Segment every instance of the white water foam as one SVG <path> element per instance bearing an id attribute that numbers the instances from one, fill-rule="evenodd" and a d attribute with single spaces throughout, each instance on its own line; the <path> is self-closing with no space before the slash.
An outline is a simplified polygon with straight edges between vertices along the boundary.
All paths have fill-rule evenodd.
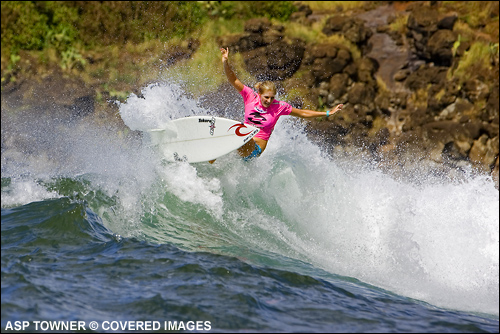
<path id="1" fill-rule="evenodd" d="M 12 180 L 10 185 L 2 189 L 1 204 L 2 207 L 9 207 L 26 204 L 33 202 L 49 199 L 62 197 L 55 191 L 47 191 L 46 188 L 37 183 L 31 179 L 25 180 L 19 179 L 17 180 Z"/>
<path id="2" fill-rule="evenodd" d="M 157 83 L 148 85 L 148 86 L 142 89 L 140 97 L 134 94 L 129 97 L 125 103 L 119 105 L 121 117 L 127 126 L 132 130 L 146 131 L 153 129 L 163 128 L 167 126 L 169 121 L 182 117 L 196 115 L 201 110 L 197 105 L 196 101 L 187 97 L 180 86 L 175 84 L 167 85 Z"/>
<path id="3" fill-rule="evenodd" d="M 275 197 L 291 223 L 299 226 L 302 237 L 295 241 L 300 252 L 307 248 L 307 256 L 315 265 L 333 273 L 354 277 L 363 281 L 409 297 L 426 301 L 438 306 L 499 315 L 499 194 L 491 177 L 483 176 L 472 177 L 459 183 L 446 181 L 438 182 L 433 177 L 428 180 L 421 179 L 419 185 L 398 180 L 380 171 L 353 163 L 350 170 L 340 169 L 337 163 L 323 156 L 313 149 L 305 136 L 293 137 L 294 129 L 283 124 L 276 132 L 273 140 L 285 143 L 293 139 L 293 148 L 288 158 L 291 162 L 274 175 L 269 183 L 269 191 L 275 191 Z M 277 199 L 285 193 L 287 198 Z"/>

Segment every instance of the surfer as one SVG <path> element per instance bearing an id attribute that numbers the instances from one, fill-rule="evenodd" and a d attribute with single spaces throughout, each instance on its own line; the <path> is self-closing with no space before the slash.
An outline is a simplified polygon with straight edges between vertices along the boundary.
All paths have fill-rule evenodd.
<path id="1" fill-rule="evenodd" d="M 245 107 L 244 123 L 260 128 L 260 132 L 244 145 L 238 149 L 238 153 L 246 160 L 260 156 L 267 146 L 268 141 L 280 116 L 289 115 L 302 118 L 311 118 L 331 115 L 342 109 L 342 104 L 337 105 L 334 109 L 324 112 L 294 108 L 289 104 L 275 99 L 276 93 L 276 88 L 274 83 L 270 81 L 259 82 L 253 87 L 257 89 L 257 94 L 250 88 L 242 83 L 233 72 L 229 64 L 229 48 L 221 48 L 223 68 L 230 84 L 242 95 Z"/>

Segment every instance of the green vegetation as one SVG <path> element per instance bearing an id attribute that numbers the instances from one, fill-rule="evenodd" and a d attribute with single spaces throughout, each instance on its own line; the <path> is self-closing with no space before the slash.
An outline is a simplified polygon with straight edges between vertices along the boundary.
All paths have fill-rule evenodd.
<path id="1" fill-rule="evenodd" d="M 141 85 L 146 82 L 158 79 L 158 74 L 164 71 L 171 55 L 168 51 L 187 44 L 186 40 L 199 39 L 200 46 L 192 58 L 192 64 L 187 68 L 177 67 L 177 72 L 168 75 L 189 79 L 194 67 L 199 77 L 201 72 L 208 79 L 204 86 L 207 91 L 221 82 L 213 73 L 215 68 L 219 68 L 219 56 L 215 41 L 217 36 L 243 30 L 243 22 L 249 18 L 265 16 L 274 21 L 285 22 L 296 9 L 292 1 L 256 1 L 252 2 L 232 1 L 67 1 L 1 1 L 2 55 L 2 85 L 16 80 L 26 69 L 24 65 L 29 63 L 41 71 L 40 65 L 48 67 L 55 65 L 66 71 L 77 75 L 97 88 L 97 100 L 103 103 L 110 97 L 125 99 L 130 92 L 131 86 Z"/>
<path id="2" fill-rule="evenodd" d="M 371 1 L 307 1 L 307 3 L 313 11 L 335 11 L 348 10 L 360 8 L 370 5 Z"/>
<path id="3" fill-rule="evenodd" d="M 219 52 L 216 41 L 219 36 L 243 32 L 244 21 L 254 17 L 268 17 L 272 23 L 284 26 L 287 37 L 301 39 L 308 44 L 331 42 L 347 45 L 354 59 L 361 57 L 360 49 L 339 35 L 325 36 L 321 30 L 330 15 L 343 14 L 350 10 L 365 9 L 375 6 L 379 2 L 359 1 L 310 1 L 306 3 L 312 10 L 327 14 L 306 26 L 289 20 L 290 16 L 297 10 L 293 1 L 106 1 L 1 1 L 1 55 L 2 85 L 15 80 L 27 67 L 36 68 L 39 74 L 44 72 L 39 68 L 46 66 L 45 74 L 54 65 L 69 73 L 77 75 L 97 89 L 97 99 L 104 102 L 109 97 L 123 99 L 134 88 L 167 75 L 171 79 L 199 83 L 192 90 L 201 93 L 215 89 L 224 79 L 224 75 L 213 75 L 221 72 Z M 454 30 L 460 38 L 455 45 L 455 52 L 462 42 L 470 44 L 457 65 L 450 69 L 449 76 L 458 77 L 462 83 L 468 77 L 476 73 L 491 72 L 491 63 L 498 59 L 498 1 L 477 2 L 453 1 L 443 1 L 439 8 L 443 12 L 457 11 L 458 17 Z M 190 40 L 195 40 L 199 43 L 190 59 L 176 59 L 176 66 L 167 65 L 172 57 L 172 51 L 179 47 L 186 50 Z M 233 53 L 233 66 L 243 80 L 252 81 L 251 76 L 246 72 L 241 56 Z M 391 31 L 405 32 L 408 15 L 399 15 L 390 26 Z M 301 77 L 299 71 L 294 77 Z"/>
<path id="4" fill-rule="evenodd" d="M 127 42 L 140 43 L 155 39 L 166 41 L 176 37 L 186 37 L 208 21 L 215 18 L 228 20 L 233 19 L 243 20 L 248 18 L 265 16 L 271 19 L 286 21 L 295 10 L 291 1 L 257 1 L 251 2 L 229 1 L 220 2 L 216 1 L 106 1 L 102 2 L 90 1 L 83 2 L 49 1 L 1 1 L 2 52 L 16 53 L 20 50 L 40 50 L 48 48 L 54 48 L 61 52 L 72 46 L 78 45 L 84 49 L 105 45 L 122 44 Z"/>
<path id="5" fill-rule="evenodd" d="M 64 50 L 76 41 L 78 34 L 75 24 L 78 20 L 78 12 L 77 8 L 65 6 L 60 2 L 50 1 L 45 2 L 19 1 L 1 1 L 1 40 L 2 54 L 7 51 L 11 53 L 16 53 L 20 50 L 39 50 L 53 47 L 59 50 Z"/>
<path id="6" fill-rule="evenodd" d="M 270 19 L 277 19 L 285 22 L 296 9 L 292 1 L 223 1 L 196 1 L 204 7 L 208 16 L 220 18 L 228 20 L 235 19 L 247 19 L 253 17 L 266 17 Z"/>
<path id="7" fill-rule="evenodd" d="M 461 84 L 471 78 L 481 75 L 485 77 L 498 75 L 493 69 L 493 65 L 498 57 L 499 23 L 498 19 L 499 5 L 498 1 L 488 1 L 482 2 L 474 1 L 470 2 L 462 1 L 458 2 L 453 1 L 449 2 L 443 2 L 443 10 L 452 9 L 458 13 L 458 20 L 455 24 L 454 31 L 458 36 L 452 50 L 455 55 L 462 42 L 469 46 L 455 67 L 450 68 L 448 75 L 449 78 L 457 78 Z"/>
<path id="8" fill-rule="evenodd" d="M 397 32 L 401 34 L 406 34 L 407 29 L 408 15 L 403 15 L 405 16 L 398 16 L 389 26 L 390 30 Z"/>
<path id="9" fill-rule="evenodd" d="M 464 22 L 473 29 L 481 29 L 487 26 L 492 20 L 497 22 L 496 25 L 496 37 L 498 40 L 498 25 L 499 1 L 442 1 L 442 10 L 452 10 L 458 12 L 460 21 Z"/>
<path id="10" fill-rule="evenodd" d="M 498 43 L 487 43 L 483 41 L 477 41 L 471 45 L 470 49 L 464 54 L 456 69 L 450 69 L 449 75 L 458 78 L 461 83 L 465 82 L 466 80 L 475 76 L 475 74 L 484 73 L 494 74 L 492 63 L 492 59 L 498 56 Z"/>
<path id="11" fill-rule="evenodd" d="M 56 63 L 62 70 L 78 73 L 85 79 L 99 79 L 104 91 L 104 83 L 109 84 L 111 95 L 120 97 L 125 96 L 128 91 L 122 91 L 126 83 L 151 80 L 156 73 L 164 67 L 161 58 L 167 56 L 165 50 L 183 44 L 185 40 L 195 38 L 200 40 L 200 48 L 194 56 L 195 66 L 202 70 L 213 71 L 218 51 L 214 46 L 216 36 L 243 30 L 243 22 L 250 18 L 264 16 L 277 21 L 286 21 L 296 9 L 292 1 L 255 1 L 251 2 L 233 1 L 106 1 L 102 2 L 94 1 L 69 2 L 57 1 L 1 1 L 1 26 L 2 84 L 8 81 L 15 81 L 21 66 L 19 53 L 27 52 L 39 62 L 48 65 Z M 117 69 L 128 71 L 128 75 L 118 75 Z M 212 80 L 208 86 L 212 87 L 217 82 Z M 214 78 L 208 71 L 207 78 Z M 103 95 L 98 90 L 98 96 Z"/>

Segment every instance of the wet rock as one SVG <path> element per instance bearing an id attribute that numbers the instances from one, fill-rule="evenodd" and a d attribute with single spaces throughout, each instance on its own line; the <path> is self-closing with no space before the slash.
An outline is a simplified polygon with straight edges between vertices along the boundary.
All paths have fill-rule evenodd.
<path id="1" fill-rule="evenodd" d="M 490 92 L 490 90 L 488 86 L 477 78 L 472 78 L 468 80 L 463 84 L 463 91 L 471 102 L 483 101 L 488 99 Z"/>
<path id="2" fill-rule="evenodd" d="M 417 70 L 409 75 L 405 82 L 405 86 L 414 91 L 419 90 L 417 89 L 427 88 L 429 84 L 439 84 L 444 82 L 448 79 L 446 77 L 448 69 L 447 67 L 438 67 L 426 65 L 421 67 Z"/>
<path id="3" fill-rule="evenodd" d="M 350 52 L 343 46 L 337 44 L 325 43 L 324 44 L 314 45 L 306 57 L 305 58 L 305 63 L 311 65 L 312 74 L 316 79 L 317 83 L 328 80 L 335 74 L 342 72 L 352 59 Z"/>
<path id="4" fill-rule="evenodd" d="M 334 97 L 338 98 L 345 94 L 347 91 L 348 80 L 349 78 L 347 74 L 343 73 L 337 73 L 339 74 L 334 74 L 330 80 L 329 90 L 334 96 Z"/>
<path id="5" fill-rule="evenodd" d="M 94 104 L 94 97 L 90 95 L 86 95 L 88 96 L 82 96 L 75 99 L 73 104 L 67 107 L 73 115 L 77 116 L 78 117 L 84 117 L 93 113 L 94 113 L 95 109 Z"/>
<path id="6" fill-rule="evenodd" d="M 308 25 L 312 22 L 308 20 L 308 18 L 313 12 L 308 4 L 301 3 L 294 4 L 296 5 L 297 11 L 291 14 L 290 19 L 291 22 L 295 22 L 299 24 Z"/>
<path id="7" fill-rule="evenodd" d="M 336 15 L 332 17 L 331 17 L 326 21 L 324 26 L 322 30 L 323 33 L 328 36 L 335 34 L 333 33 L 338 33 L 342 32 L 344 25 L 348 25 L 349 18 L 340 15 Z"/>
<path id="8" fill-rule="evenodd" d="M 408 18 L 407 26 L 415 38 L 415 39 L 419 40 L 430 37 L 434 32 L 438 30 L 438 13 L 436 10 L 429 7 L 421 6 L 412 10 Z M 418 37 L 416 37 L 418 33 Z"/>
<path id="9" fill-rule="evenodd" d="M 428 60 L 433 62 L 438 65 L 443 66 L 450 66 L 452 62 L 453 56 L 452 52 L 452 48 L 457 38 L 456 34 L 452 31 L 443 29 L 435 32 L 429 39 L 426 46 L 426 52 L 424 52 L 424 56 L 428 56 Z"/>
<path id="10" fill-rule="evenodd" d="M 374 75 L 378 69 L 379 68 L 379 64 L 378 63 L 375 59 L 367 57 L 366 57 L 359 59 L 357 66 L 357 76 L 359 81 L 369 83 L 373 83 L 375 79 L 374 80 Z"/>
<path id="11" fill-rule="evenodd" d="M 244 31 L 257 34 L 261 34 L 271 28 L 272 24 L 267 18 L 254 18 L 246 21 L 244 27 Z"/>
<path id="12" fill-rule="evenodd" d="M 365 26 L 365 22 L 362 20 L 357 18 L 345 17 L 340 15 L 336 15 L 329 18 L 325 23 L 323 30 L 322 30 L 325 35 L 329 36 L 337 33 L 341 33 L 344 37 L 350 41 L 355 44 L 362 44 L 366 42 L 373 33 L 370 29 Z"/>
<path id="13" fill-rule="evenodd" d="M 402 81 L 406 80 L 408 76 L 411 72 L 409 69 L 401 69 L 394 74 L 393 79 L 396 81 Z"/>
<path id="14" fill-rule="evenodd" d="M 492 172 L 491 173 L 494 183 L 495 181 L 496 189 L 499 189 L 499 157 L 497 156 L 496 160 L 495 165 Z"/>
<path id="15" fill-rule="evenodd" d="M 490 167 L 494 165 L 498 157 L 498 137 L 490 139 L 486 134 L 484 134 L 474 142 L 470 151 L 469 157 L 474 163 L 485 171 L 490 173 Z"/>
<path id="16" fill-rule="evenodd" d="M 487 102 L 486 109 L 488 113 L 489 117 L 489 119 L 493 122 L 491 123 L 499 124 L 498 115 L 499 117 L 499 104 L 500 100 L 499 95 L 499 86 L 498 79 L 491 88 L 491 89 Z"/>
<path id="17" fill-rule="evenodd" d="M 267 30 L 269 31 L 265 31 L 262 35 L 262 42 L 264 45 L 268 45 L 276 43 L 282 41 L 284 37 L 284 34 L 281 32 L 277 30 Z"/>
<path id="18" fill-rule="evenodd" d="M 356 104 L 362 104 L 366 106 L 371 104 L 375 97 L 375 91 L 372 86 L 366 84 L 362 82 L 358 82 L 353 84 L 352 88 L 349 90 L 348 95 L 349 103 Z"/>
<path id="19" fill-rule="evenodd" d="M 440 20 L 439 21 L 437 25 L 439 29 L 442 29 L 453 30 L 454 25 L 457 19 L 458 19 L 458 15 L 455 13 L 451 13 L 453 14 L 444 17 Z"/>
<path id="20" fill-rule="evenodd" d="M 261 34 L 255 33 L 252 32 L 243 36 L 238 40 L 237 45 L 237 51 L 241 52 L 250 51 L 260 47 L 265 46 L 263 37 Z"/>
<path id="21" fill-rule="evenodd" d="M 284 36 L 284 26 L 275 26 L 266 18 L 257 18 L 245 21 L 245 33 L 241 34 L 234 34 L 220 37 L 217 41 L 220 47 L 228 47 L 237 52 L 242 54 L 248 72 L 255 76 L 259 81 L 268 80 L 283 80 L 292 76 L 301 65 L 305 49 L 305 43 L 299 39 L 291 39 Z"/>
<path id="22" fill-rule="evenodd" d="M 266 80 L 283 80 L 292 76 L 300 66 L 303 57 L 304 47 L 300 42 L 292 43 L 288 43 L 284 41 L 280 41 L 261 48 L 255 49 L 243 54 L 245 64 L 249 72 L 255 76 L 259 81 Z"/>
<path id="23" fill-rule="evenodd" d="M 33 80 L 29 80 L 23 81 L 13 87 L 14 89 L 7 94 L 2 93 L 2 106 L 12 109 L 30 109 L 39 113 L 52 113 L 54 117 L 61 119 L 71 119 L 83 117 L 94 113 L 95 92 L 92 88 L 87 86 L 80 78 L 72 76 L 65 75 L 60 68 L 54 68 L 51 73 Z"/>

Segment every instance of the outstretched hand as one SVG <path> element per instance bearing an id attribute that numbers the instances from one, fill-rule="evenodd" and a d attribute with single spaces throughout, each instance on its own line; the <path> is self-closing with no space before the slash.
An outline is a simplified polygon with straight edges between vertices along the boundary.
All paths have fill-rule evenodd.
<path id="1" fill-rule="evenodd" d="M 338 104 L 332 111 L 331 109 L 332 114 L 333 114 L 341 110 L 343 106 L 343 104 Z"/>
<path id="2" fill-rule="evenodd" d="M 222 54 L 222 60 L 223 62 L 228 60 L 229 50 L 229 48 L 223 49 L 225 48 L 221 48 L 220 50 Z"/>
<path id="3" fill-rule="evenodd" d="M 220 50 L 222 54 L 222 61 L 224 69 L 224 71 L 230 84 L 239 92 L 241 92 L 244 88 L 245 87 L 237 77 L 232 70 L 228 60 L 229 52 L 229 48 L 220 48 Z"/>

